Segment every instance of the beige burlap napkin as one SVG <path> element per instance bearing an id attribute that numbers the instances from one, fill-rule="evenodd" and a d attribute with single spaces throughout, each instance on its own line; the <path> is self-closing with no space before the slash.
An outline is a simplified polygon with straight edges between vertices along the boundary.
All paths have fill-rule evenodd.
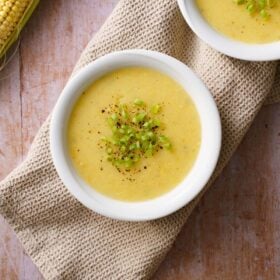
<path id="1" fill-rule="evenodd" d="M 39 268 L 46 279 L 145 279 L 150 277 L 163 258 L 194 207 L 202 196 L 197 197 L 192 203 L 176 213 L 160 220 L 141 223 L 120 222 L 99 216 L 84 207 L 69 194 L 58 177 L 52 162 L 49 149 L 49 129 L 47 121 L 40 130 L 25 161 L 0 184 L 0 211 L 15 230 L 25 249 Z M 112 51 L 130 48 L 142 48 L 160 51 L 175 57 L 193 68 L 209 87 L 216 100 L 221 114 L 223 129 L 223 146 L 219 162 L 214 175 L 207 187 L 211 184 L 225 165 L 252 122 L 256 114 L 270 93 L 268 103 L 279 101 L 279 85 L 280 69 L 278 68 L 278 84 L 275 79 L 277 63 L 258 63 L 244 62 L 227 57 L 213 50 L 199 40 L 189 29 L 181 16 L 175 0 L 122 0 L 100 31 L 88 45 L 76 67 L 77 70 L 98 57 Z"/>

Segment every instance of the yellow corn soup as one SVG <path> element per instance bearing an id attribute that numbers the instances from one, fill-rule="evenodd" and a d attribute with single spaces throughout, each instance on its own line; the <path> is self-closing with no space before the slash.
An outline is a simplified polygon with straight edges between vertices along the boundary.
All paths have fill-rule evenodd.
<path id="1" fill-rule="evenodd" d="M 201 130 L 199 116 L 195 106 L 191 99 L 180 85 L 168 76 L 152 69 L 137 67 L 127 67 L 109 73 L 97 80 L 83 93 L 76 103 L 70 117 L 67 131 L 68 149 L 74 166 L 81 178 L 94 189 L 102 194 L 118 200 L 131 201 L 142 201 L 157 197 L 169 191 L 182 181 L 194 164 L 200 147 L 201 137 Z M 100 147 L 103 136 L 111 135 L 111 130 L 108 124 L 108 112 L 114 104 L 124 104 L 132 102 L 137 98 L 143 100 L 149 105 L 161 104 L 162 108 L 158 117 L 164 125 L 164 135 L 168 136 L 172 144 L 172 149 L 168 150 L 164 149 L 160 150 L 151 157 L 143 158 L 131 169 L 120 172 L 106 157 L 106 151 Z"/>
<path id="2" fill-rule="evenodd" d="M 280 1 L 275 1 L 277 2 L 274 7 L 268 10 L 269 16 L 267 19 L 261 17 L 261 15 L 257 12 L 250 14 L 246 9 L 246 4 L 242 5 L 238 5 L 232 0 L 196 0 L 197 5 L 203 16 L 216 30 L 225 35 L 239 41 L 250 43 L 268 43 L 280 40 Z"/>

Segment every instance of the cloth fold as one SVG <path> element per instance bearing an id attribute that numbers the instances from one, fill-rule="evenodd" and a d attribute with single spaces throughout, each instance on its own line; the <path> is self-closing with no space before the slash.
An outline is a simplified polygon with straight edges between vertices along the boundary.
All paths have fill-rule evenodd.
<path id="1" fill-rule="evenodd" d="M 44 124 L 37 135 L 25 161 L 0 183 L 0 212 L 15 230 L 25 249 L 46 279 L 148 279 L 153 274 L 172 244 L 194 207 L 228 161 L 263 104 L 280 101 L 280 68 L 277 62 L 251 63 L 230 58 L 215 51 L 198 39 L 191 31 L 181 16 L 176 0 L 145 0 L 141 1 L 121 0 L 107 21 L 86 48 L 75 68 L 73 75 L 82 67 L 99 57 L 112 51 L 125 49 L 140 48 L 155 50 L 168 54 L 182 61 L 192 68 L 208 86 L 216 101 L 221 115 L 223 130 L 223 146 L 216 170 L 210 181 L 199 196 L 188 205 L 174 214 L 156 221 L 136 223 L 115 221 L 101 216 L 85 208 L 70 195 L 60 180 L 53 165 L 49 148 L 49 118 Z"/>

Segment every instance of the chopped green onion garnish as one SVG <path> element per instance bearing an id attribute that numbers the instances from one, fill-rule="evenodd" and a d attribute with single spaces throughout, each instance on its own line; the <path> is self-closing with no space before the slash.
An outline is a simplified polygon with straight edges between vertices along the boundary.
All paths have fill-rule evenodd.
<path id="1" fill-rule="evenodd" d="M 255 14 L 255 13 L 260 15 L 263 19 L 268 19 L 270 15 L 269 14 L 269 10 L 273 8 L 276 4 L 280 4 L 280 0 L 232 0 L 238 5 L 245 5 L 245 6 L 247 10 L 251 15 Z"/>
<path id="2" fill-rule="evenodd" d="M 108 123 L 112 133 L 110 137 L 100 137 L 104 144 L 105 143 L 104 147 L 107 155 L 107 160 L 109 161 L 118 168 L 123 168 L 126 170 L 131 168 L 139 162 L 143 157 L 150 157 L 162 149 L 170 150 L 172 146 L 171 142 L 167 136 L 163 135 L 164 127 L 158 118 L 154 118 L 155 114 L 158 115 L 162 108 L 160 104 L 155 104 L 149 109 L 143 100 L 137 99 L 133 103 L 125 104 L 115 104 L 112 114 L 108 117 Z"/>

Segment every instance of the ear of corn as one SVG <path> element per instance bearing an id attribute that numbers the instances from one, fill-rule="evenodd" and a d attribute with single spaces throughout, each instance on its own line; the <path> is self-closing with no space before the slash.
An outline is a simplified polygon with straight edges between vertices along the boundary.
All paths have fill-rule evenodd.
<path id="1" fill-rule="evenodd" d="M 16 41 L 18 37 L 20 32 L 28 20 L 35 8 L 39 2 L 39 0 L 0 0 L 0 58 L 4 56 L 9 47 Z"/>

